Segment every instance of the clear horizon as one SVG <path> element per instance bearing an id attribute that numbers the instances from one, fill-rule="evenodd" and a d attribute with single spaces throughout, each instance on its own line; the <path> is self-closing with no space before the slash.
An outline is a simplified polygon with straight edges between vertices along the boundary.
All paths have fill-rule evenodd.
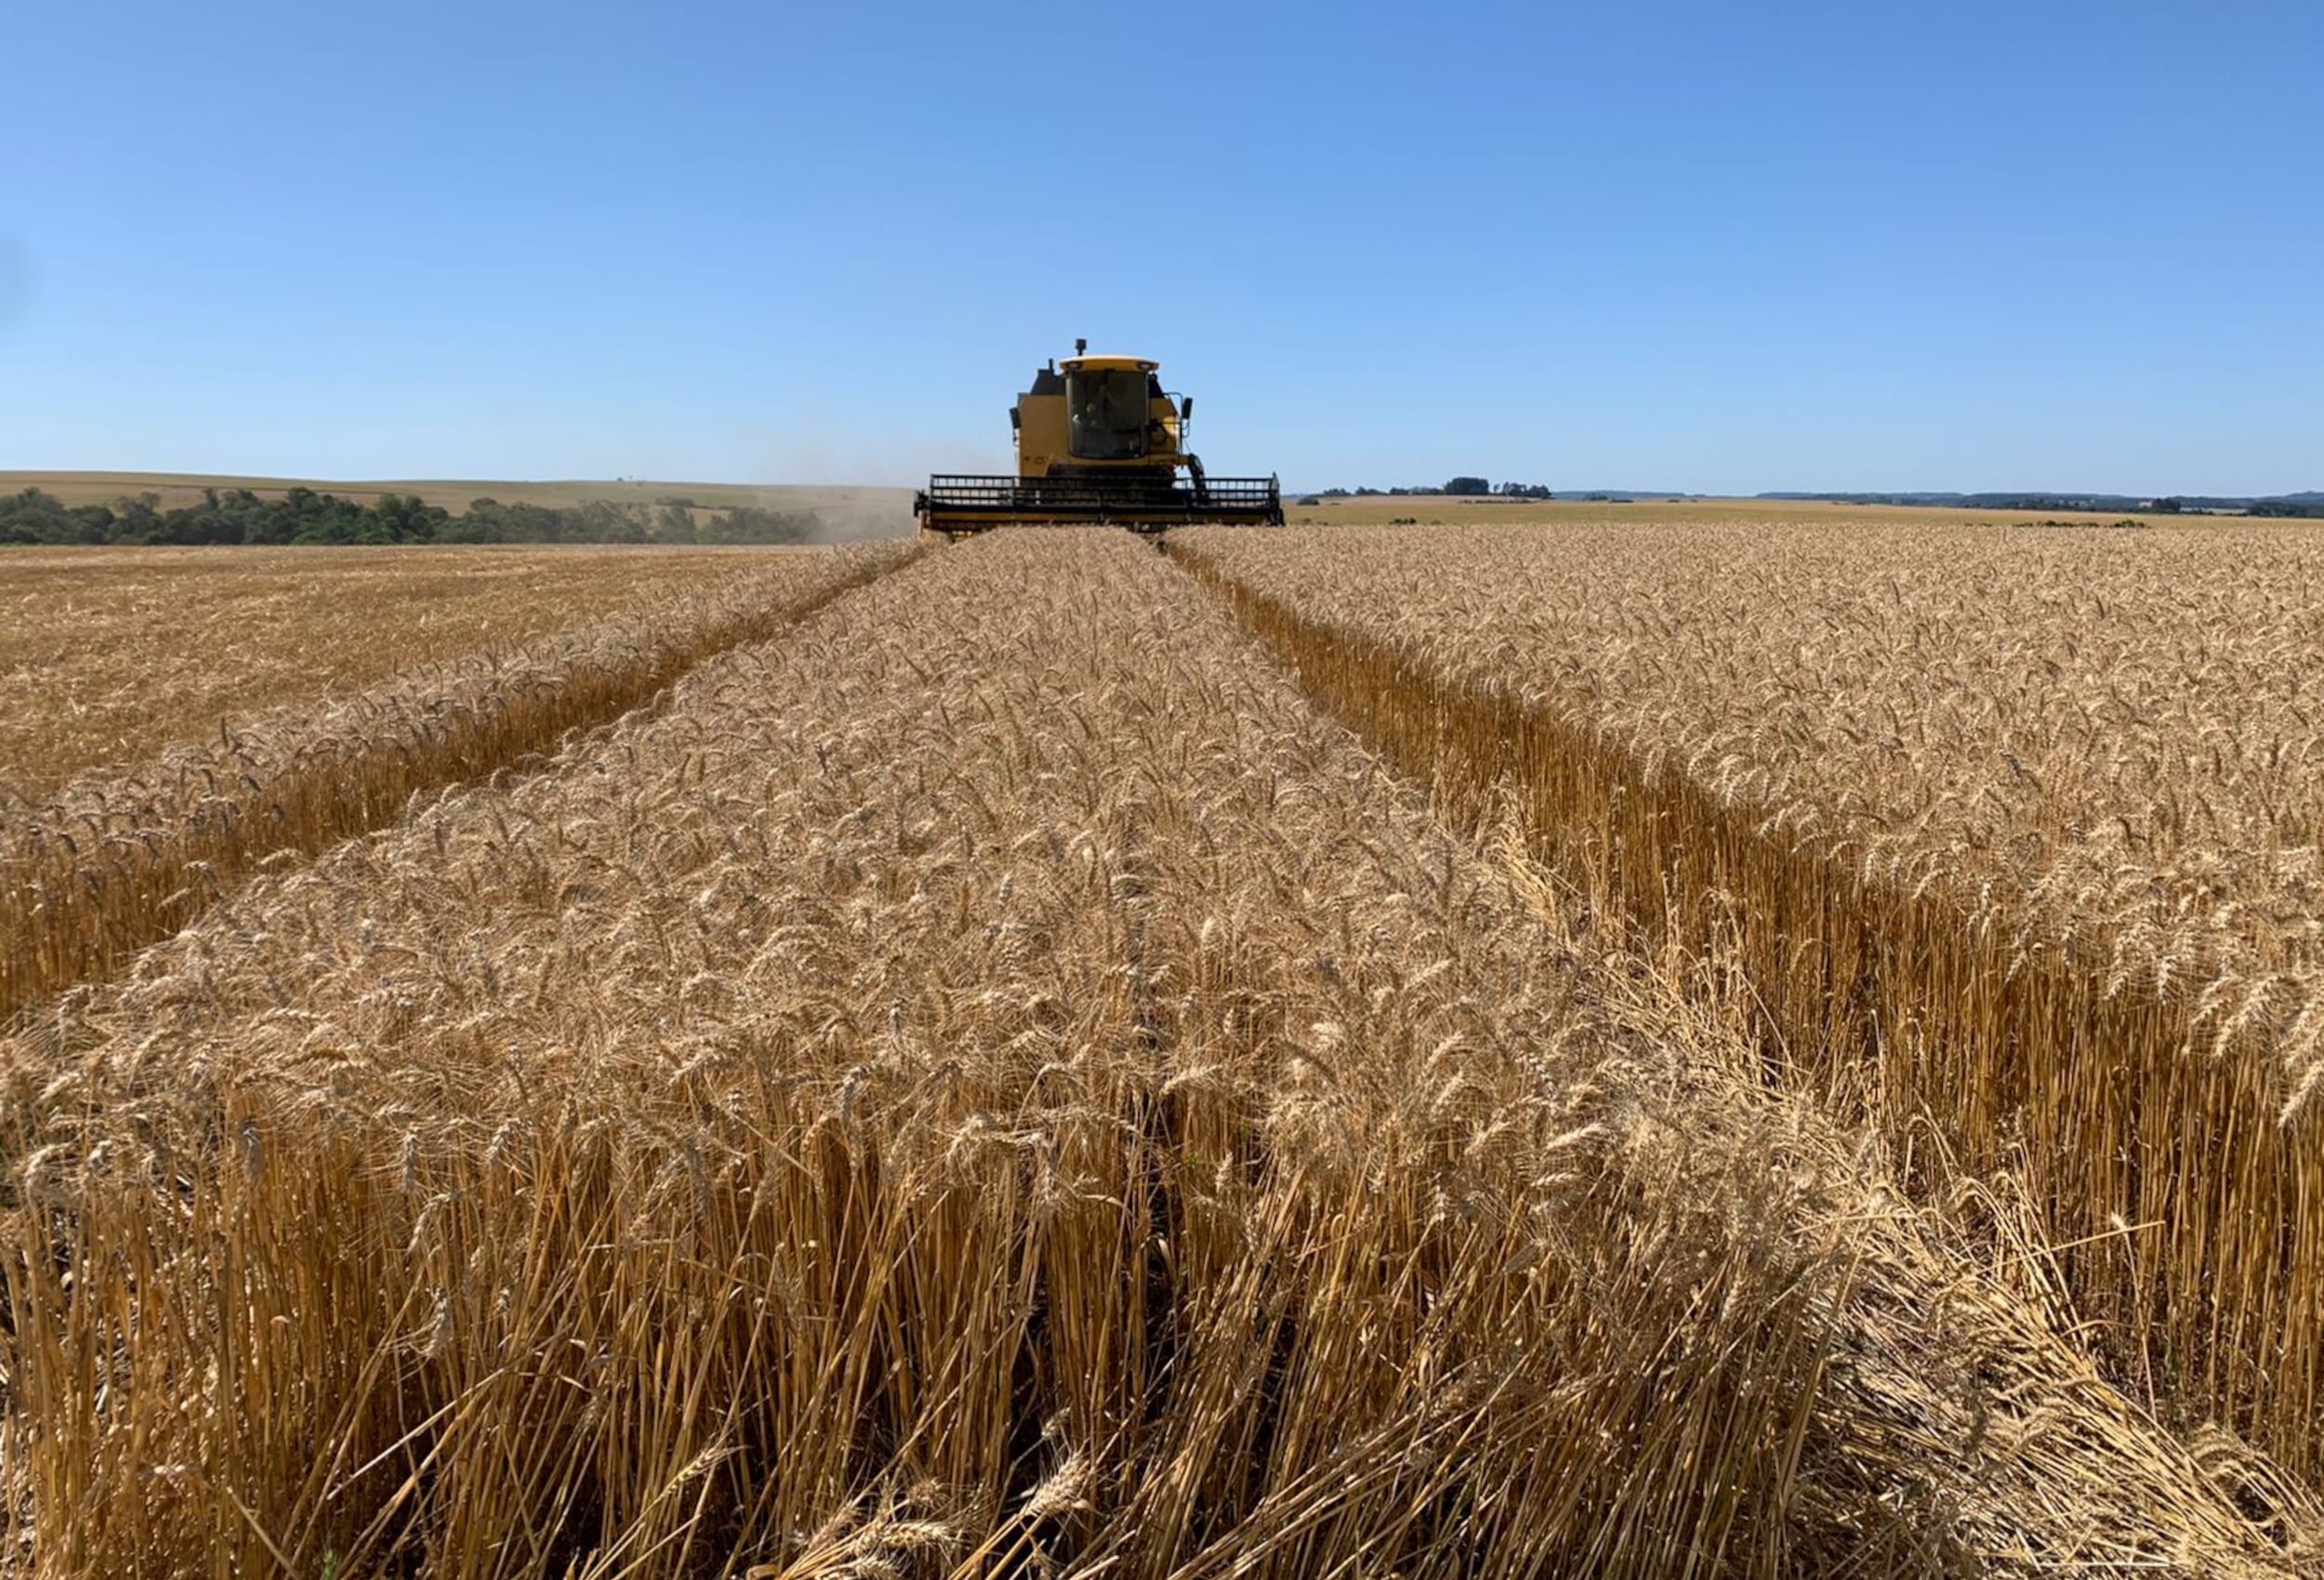
<path id="1" fill-rule="evenodd" d="M 1301 488 L 1405 485 L 1467 473 L 1572 489 L 2263 495 L 2324 489 L 2324 288 L 2317 285 L 2324 10 L 2303 5 L 1965 5 L 1925 13 L 1832 5 L 1508 7 L 1192 7 L 1153 17 L 903 6 L 812 12 L 713 5 L 293 7 L 236 0 L 198 13 L 137 1 L 111 10 L 24 7 L 7 22 L 18 136 L 0 148 L 0 469 L 197 472 L 335 479 L 588 477 L 910 486 L 931 470 L 1006 468 L 1006 407 L 1031 370 L 1076 337 L 1159 358 L 1167 384 L 1197 396 L 1195 444 L 1216 473 L 1276 472 Z"/>
<path id="2" fill-rule="evenodd" d="M 560 484 L 667 487 L 855 489 L 911 490 L 924 484 L 925 478 L 892 483 L 823 480 L 807 481 L 694 477 L 502 476 L 497 478 L 411 474 L 337 477 L 273 472 L 205 472 L 83 467 L 0 467 L 0 484 L 16 487 L 20 481 L 94 476 L 139 479 L 265 482 L 368 489 L 392 485 L 554 486 Z M 1750 492 L 1644 487 L 1631 483 L 1584 484 L 1555 488 L 1558 502 L 1569 503 L 1587 494 L 1725 500 L 1777 499 L 1785 495 L 1878 494 L 1895 496 L 1949 494 L 1974 496 L 2000 494 L 2066 497 L 2217 498 L 2271 499 L 2324 494 L 2324 490 L 2294 489 L 2258 494 L 2243 491 L 2231 494 L 2183 490 L 2143 494 L 2108 487 L 2040 487 L 1992 489 L 1973 487 L 1812 489 L 1775 488 Z M 1413 494 L 1442 494 L 1442 489 L 1416 482 L 1318 482 L 1288 478 L 1282 482 L 1286 495 L 1369 490 L 1385 497 L 1395 488 Z M 1496 484 L 1525 480 L 1495 478 Z"/>

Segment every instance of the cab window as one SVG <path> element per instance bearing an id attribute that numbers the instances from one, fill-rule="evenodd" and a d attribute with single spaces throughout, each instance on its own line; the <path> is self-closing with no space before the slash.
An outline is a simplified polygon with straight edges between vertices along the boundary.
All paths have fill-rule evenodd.
<path id="1" fill-rule="evenodd" d="M 1076 458 L 1104 460 L 1133 459 L 1145 455 L 1148 415 L 1147 393 L 1148 375 L 1135 370 L 1072 371 L 1066 376 L 1070 450 Z"/>

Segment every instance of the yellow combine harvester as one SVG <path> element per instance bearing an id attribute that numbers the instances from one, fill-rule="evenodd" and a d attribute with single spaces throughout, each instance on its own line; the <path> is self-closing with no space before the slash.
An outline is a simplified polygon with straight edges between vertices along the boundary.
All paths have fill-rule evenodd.
<path id="1" fill-rule="evenodd" d="M 1010 412 L 1019 466 L 1015 476 L 935 475 L 914 504 L 922 529 L 956 536 L 1007 525 L 1112 524 L 1148 533 L 1195 523 L 1284 524 L 1280 490 L 1276 478 L 1209 479 L 1184 442 L 1193 400 L 1166 393 L 1158 378 L 1158 362 L 1137 357 L 1088 355 L 1086 341 L 1076 341 L 1076 353 L 1040 369 Z"/>

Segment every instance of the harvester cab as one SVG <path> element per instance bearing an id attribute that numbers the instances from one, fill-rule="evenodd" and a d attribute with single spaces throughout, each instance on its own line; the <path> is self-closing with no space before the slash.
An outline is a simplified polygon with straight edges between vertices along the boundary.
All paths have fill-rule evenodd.
<path id="1" fill-rule="evenodd" d="M 923 529 L 957 537 L 998 526 L 1108 524 L 1147 533 L 1196 523 L 1281 525 L 1285 519 L 1276 478 L 1208 478 L 1186 444 L 1193 398 L 1165 392 L 1156 362 L 1145 358 L 1088 354 L 1086 341 L 1076 341 L 1076 353 L 1040 368 L 1010 411 L 1018 465 L 1015 476 L 938 475 L 915 497 L 915 514 Z"/>

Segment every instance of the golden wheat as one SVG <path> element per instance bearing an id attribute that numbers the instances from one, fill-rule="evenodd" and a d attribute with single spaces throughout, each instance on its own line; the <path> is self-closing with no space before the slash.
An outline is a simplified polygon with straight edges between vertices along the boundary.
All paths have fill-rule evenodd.
<path id="1" fill-rule="evenodd" d="M 507 768 L 552 747 L 566 731 L 600 725 L 647 700 L 707 655 L 763 636 L 912 552 L 900 545 L 872 545 L 790 553 L 739 564 L 716 586 L 686 590 L 614 619 L 585 624 L 530 645 L 406 670 L 389 682 L 312 711 L 283 709 L 171 751 L 125 773 L 97 772 L 71 783 L 40 807 L 13 809 L 0 820 L 0 1017 L 28 1008 L 73 983 L 106 974 L 137 949 L 172 932 L 260 866 L 312 853 L 393 818 L 416 795 Z"/>
<path id="2" fill-rule="evenodd" d="M 1554 887 L 1491 860 L 1313 712 L 1185 577 L 1121 533 L 1037 533 L 933 554 L 693 671 L 660 707 L 570 744 L 537 775 L 456 788 L 383 832 L 227 897 L 121 981 L 81 994 L 8 1043 L 5 1560 L 45 1574 L 1265 1575 L 1806 1573 L 2106 1562 L 2215 1573 L 2270 1568 L 2314 1514 L 2287 1493 L 2265 1530 L 2237 1506 L 2275 1482 L 2249 1455 L 2179 1445 L 2075 1364 L 2051 1323 L 1934 1240 L 1935 1220 L 1877 1205 L 1877 1172 L 1844 1133 L 1737 1086 L 1736 1034 L 1562 924 Z"/>
<path id="3" fill-rule="evenodd" d="M 2029 533 L 1977 525 L 1878 531 L 1707 524 L 1694 529 L 1600 527 L 1193 536 L 1181 546 L 1213 572 L 1315 687 L 1459 802 L 1510 783 L 1565 872 L 1652 937 L 1738 958 L 1763 1007 L 1772 1060 L 1881 1115 L 1900 1141 L 1934 1119 L 1944 1149 L 1913 1153 L 1921 1184 L 2017 1168 L 2114 1374 L 2199 1412 L 2218 1412 L 2316 1474 L 2324 1459 L 2324 1154 L 2303 1108 L 2319 1068 L 2319 804 L 2324 635 L 2310 590 L 2324 567 L 2324 540 L 2304 530 L 2252 526 L 2133 534 Z"/>
<path id="4" fill-rule="evenodd" d="M 373 688 L 398 671 L 508 649 L 735 577 L 780 551 L 596 546 L 512 548 L 480 546 L 7 549 L 0 562 L 0 810 L 35 806 L 78 776 L 127 769 L 178 744 L 215 737 L 223 719 L 246 724 L 280 707 L 312 712 L 318 700 Z"/>

